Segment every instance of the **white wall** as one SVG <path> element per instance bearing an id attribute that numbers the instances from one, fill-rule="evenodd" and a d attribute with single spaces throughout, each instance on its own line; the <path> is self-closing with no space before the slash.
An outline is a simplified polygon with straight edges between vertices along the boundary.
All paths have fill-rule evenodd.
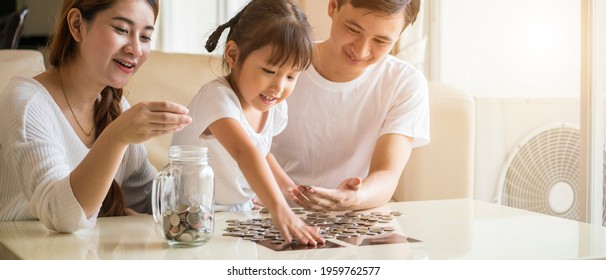
<path id="1" fill-rule="evenodd" d="M 595 59 L 596 63 L 596 77 L 602 77 L 596 81 L 596 91 L 600 93 L 605 93 L 606 96 L 606 1 L 596 1 L 595 11 L 596 21 L 597 22 L 596 27 L 595 33 L 596 37 L 596 45 L 595 47 L 596 51 L 596 55 Z"/>
<path id="2" fill-rule="evenodd" d="M 560 0 L 462 0 L 452 1 L 442 0 L 440 10 L 440 58 L 439 73 L 440 81 L 454 85 L 475 96 L 518 96 L 522 97 L 541 96 L 547 97 L 560 96 L 579 96 L 580 48 L 580 1 Z"/>

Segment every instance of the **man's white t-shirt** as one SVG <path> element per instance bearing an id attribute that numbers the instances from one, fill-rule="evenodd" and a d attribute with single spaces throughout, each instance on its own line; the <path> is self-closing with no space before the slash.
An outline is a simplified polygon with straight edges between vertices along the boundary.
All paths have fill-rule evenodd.
<path id="1" fill-rule="evenodd" d="M 219 78 L 203 86 L 188 106 L 193 122 L 173 136 L 172 145 L 199 145 L 208 147 L 209 163 L 215 174 L 215 211 L 249 211 L 253 206 L 252 199 L 255 195 L 239 168 L 237 163 L 213 135 L 202 135 L 208 126 L 218 120 L 225 118 L 231 118 L 237 120 L 264 157 L 268 154 L 272 143 L 272 138 L 283 130 L 287 122 L 287 107 L 286 102 L 282 102 L 270 108 L 266 121 L 261 132 L 257 133 L 250 125 L 246 119 L 240 103 L 236 94 L 224 78 Z"/>
<path id="2" fill-rule="evenodd" d="M 364 178 L 368 175 L 371 158 L 378 138 L 384 134 L 395 133 L 413 138 L 413 148 L 429 143 L 429 110 L 427 82 L 423 74 L 408 63 L 389 55 L 367 68 L 361 76 L 349 82 L 339 83 L 330 81 L 322 77 L 313 66 L 300 74 L 294 91 L 287 99 L 289 104 L 288 125 L 284 131 L 273 140 L 272 152 L 282 167 L 296 184 L 311 185 L 328 188 L 336 188 L 343 179 L 356 176 Z"/>

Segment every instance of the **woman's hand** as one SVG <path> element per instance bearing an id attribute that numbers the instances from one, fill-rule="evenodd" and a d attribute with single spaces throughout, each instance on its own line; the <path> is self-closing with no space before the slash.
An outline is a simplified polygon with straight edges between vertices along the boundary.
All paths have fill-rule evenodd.
<path id="1" fill-rule="evenodd" d="M 121 115 L 108 126 L 115 139 L 125 144 L 133 144 L 140 143 L 156 136 L 172 133 L 182 129 L 193 121 L 188 115 L 189 111 L 186 107 L 176 103 L 167 101 L 157 101 L 155 102 L 141 102 L 124 111 Z"/>
<path id="2" fill-rule="evenodd" d="M 361 186 L 362 182 L 361 178 L 356 177 L 346 179 L 335 189 L 329 189 L 311 186 L 300 186 L 295 190 L 293 190 L 293 195 L 292 199 L 298 204 L 306 209 L 318 211 L 334 211 L 355 210 L 360 203 L 358 196 L 358 191 Z"/>

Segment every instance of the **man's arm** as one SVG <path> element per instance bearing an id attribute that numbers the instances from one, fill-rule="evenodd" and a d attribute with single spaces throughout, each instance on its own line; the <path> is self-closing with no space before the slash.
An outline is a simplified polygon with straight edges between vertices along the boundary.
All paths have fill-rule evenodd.
<path id="1" fill-rule="evenodd" d="M 362 185 L 358 191 L 358 204 L 354 209 L 365 209 L 380 206 L 386 203 L 390 200 L 394 193 L 401 175 L 409 159 L 412 149 L 412 138 L 398 134 L 385 134 L 378 138 L 372 157 L 368 176 L 362 180 Z"/>
<path id="2" fill-rule="evenodd" d="M 359 178 L 350 178 L 346 179 L 335 189 L 327 189 L 319 187 L 298 187 L 294 192 L 295 200 L 298 204 L 308 209 L 319 210 L 330 210 L 334 211 L 366 209 L 380 206 L 388 202 L 392 197 L 400 177 L 411 154 L 413 138 L 397 134 L 386 134 L 378 138 L 372 157 L 368 176 L 361 181 Z"/>

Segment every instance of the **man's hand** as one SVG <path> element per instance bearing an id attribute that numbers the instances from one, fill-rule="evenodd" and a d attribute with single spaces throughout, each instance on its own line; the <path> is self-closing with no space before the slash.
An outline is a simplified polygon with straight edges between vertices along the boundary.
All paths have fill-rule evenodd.
<path id="1" fill-rule="evenodd" d="M 300 186 L 293 190 L 293 200 L 301 206 L 307 209 L 318 211 L 334 211 L 355 210 L 358 204 L 358 191 L 361 186 L 362 182 L 361 178 L 356 177 L 346 179 L 335 189 L 329 189 L 311 186 Z"/>

